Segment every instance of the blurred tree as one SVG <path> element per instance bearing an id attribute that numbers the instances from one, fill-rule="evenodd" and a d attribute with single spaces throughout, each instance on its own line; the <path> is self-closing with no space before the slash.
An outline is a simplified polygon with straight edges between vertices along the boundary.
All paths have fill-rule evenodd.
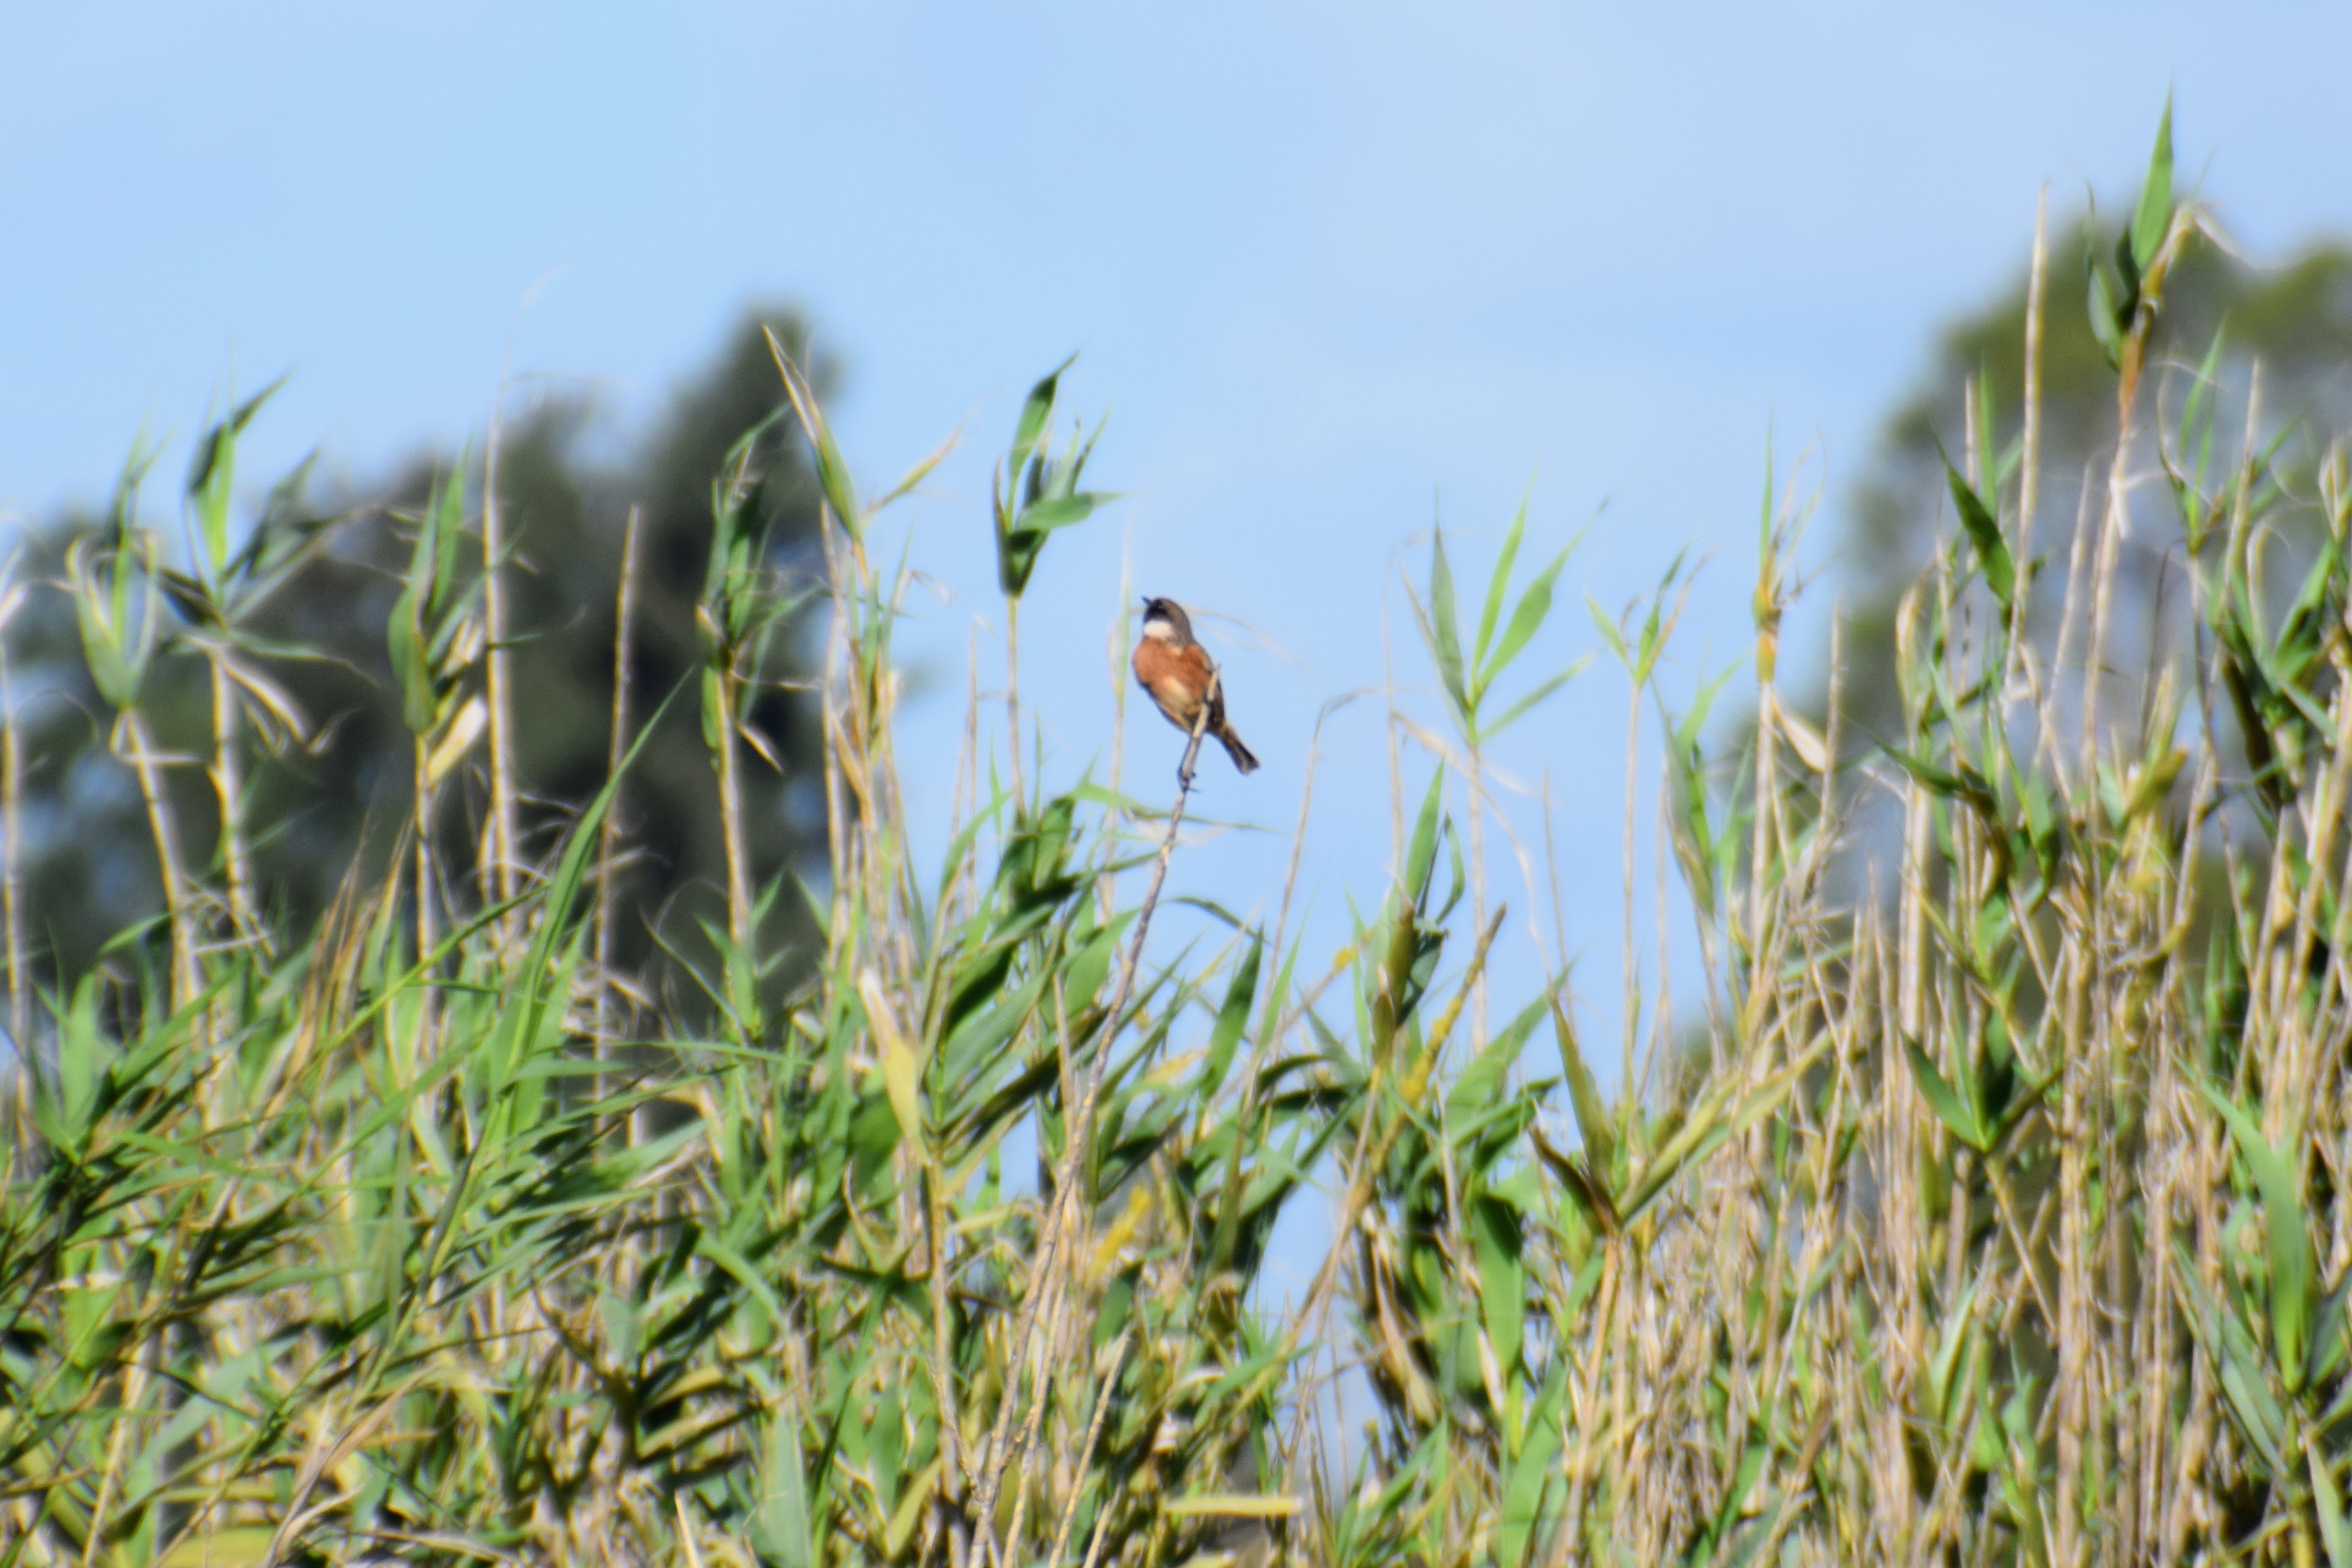
<path id="1" fill-rule="evenodd" d="M 789 311 L 751 313 L 701 372 L 682 385 L 643 440 L 614 452 L 589 398 L 552 395 L 511 417 L 501 439 L 499 489 L 512 565 L 507 582 L 525 858 L 537 858 L 605 776 L 612 714 L 615 603 L 628 511 L 642 509 L 629 668 L 635 725 L 700 668 L 694 616 L 712 534 L 711 488 L 733 443 L 767 421 L 755 448 L 773 562 L 789 574 L 819 574 L 817 485 L 760 325 L 765 320 L 796 356 L 805 352 L 805 327 Z M 439 453 L 412 461 L 373 495 L 330 492 L 301 471 L 278 487 L 255 526 L 292 531 L 331 516 L 310 552 L 251 615 L 247 630 L 307 732 L 256 737 L 246 818 L 258 901 L 274 924 L 315 921 L 355 867 L 362 887 L 379 883 L 407 819 L 415 766 L 384 634 L 408 564 L 415 519 L 457 462 Z M 27 904 L 37 961 L 51 977 L 83 973 L 118 933 L 157 917 L 161 879 L 134 778 L 107 746 L 108 721 L 81 661 L 73 609 L 63 594 L 35 592 L 10 629 L 16 690 L 25 731 Z M 713 780 L 692 689 L 686 689 L 640 757 L 622 798 L 628 858 L 618 883 L 615 964 L 692 1008 L 687 963 L 708 970 L 704 921 L 723 921 L 723 879 Z M 752 718 L 782 765 L 746 780 L 757 875 L 811 869 L 824 847 L 820 746 L 813 706 L 782 685 L 763 695 Z M 184 648 L 157 661 L 141 702 L 173 765 L 169 792 L 194 870 L 217 853 L 219 810 L 200 763 L 210 742 L 205 667 Z M 446 784 L 436 846 L 446 883 L 471 895 L 488 798 L 479 747 Z M 104 531 L 108 518 L 80 510 L 32 532 L 18 572 L 54 582 L 73 539 Z M 788 889 L 773 903 L 763 947 L 776 952 L 809 927 L 805 903 Z M 470 585 L 478 577 L 479 451 L 462 462 L 469 538 L 460 563 Z M 783 649 L 805 647 L 799 626 L 786 626 Z"/>
<path id="2" fill-rule="evenodd" d="M 2193 241 L 2167 284 L 2150 396 L 2143 397 L 2129 533 L 2118 562 L 2118 601 L 2137 613 L 2118 615 L 2108 668 L 2135 673 L 2185 645 L 2188 595 L 2180 575 L 2181 529 L 2167 488 L 2157 479 L 2159 434 L 2177 447 L 2172 425 L 2218 334 L 2223 346 L 2214 378 L 2233 459 L 2255 363 L 2261 363 L 2263 440 L 2288 437 L 2279 462 L 2284 473 L 2306 472 L 2316 445 L 2352 424 L 2352 247 L 2318 244 L 2283 267 L 2252 266 L 2203 239 Z M 1943 457 L 1962 463 L 1969 441 L 1965 390 L 1971 381 L 1989 400 L 1987 469 L 2017 454 L 2022 426 L 2028 279 L 2022 267 L 1991 303 L 1943 333 L 1922 386 L 1891 418 L 1852 504 L 1850 533 L 1838 551 L 1844 623 L 1843 667 L 1846 714 L 1859 742 L 1895 736 L 1900 725 L 1894 644 L 1896 610 L 1940 531 L 1955 527 Z M 2028 555 L 2044 561 L 2034 632 L 2046 654 L 2065 591 L 2064 576 L 2087 482 L 2095 502 L 2116 437 L 2116 381 L 2084 309 L 2085 225 L 2053 237 L 2046 259 L 2039 497 Z M 2103 226 L 2102 257 L 2114 241 Z"/>

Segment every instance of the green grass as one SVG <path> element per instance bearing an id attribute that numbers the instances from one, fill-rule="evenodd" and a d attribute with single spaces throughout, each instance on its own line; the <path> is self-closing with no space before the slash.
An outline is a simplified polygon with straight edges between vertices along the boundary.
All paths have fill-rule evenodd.
<path id="1" fill-rule="evenodd" d="M 157 547 L 126 513 L 68 577 L 119 752 L 145 784 L 170 904 L 160 925 L 50 995 L 55 1053 L 11 1085 L 0 1229 L 0 1564 L 338 1561 L 1178 1564 L 1207 1552 L 1313 1563 L 2352 1562 L 2342 1499 L 2352 1441 L 2346 1314 L 2347 787 L 2352 787 L 2352 458 L 2339 443 L 2303 464 L 2218 427 L 2218 375 L 2150 356 L 2165 274 L 2199 220 L 2170 198 L 2168 141 L 2104 288 L 2121 440 L 2062 572 L 2032 510 L 2036 453 L 1971 430 L 1950 479 L 1958 523 L 1901 613 L 1902 733 L 1874 752 L 1779 696 L 1776 656 L 1799 510 L 1767 497 L 1759 543 L 1751 725 L 1726 742 L 1654 690 L 1675 584 L 1602 633 L 1630 679 L 1628 747 L 1664 746 L 1675 859 L 1702 936 L 1704 1026 L 1682 1042 L 1627 1032 L 1622 1094 L 1603 1096 L 1556 980 L 1536 994 L 1489 998 L 1481 748 L 1507 725 L 1541 726 L 1555 673 L 1521 668 L 1564 563 L 1519 566 L 1520 520 L 1467 615 L 1441 539 L 1412 606 L 1454 733 L 1397 804 L 1408 847 L 1381 902 L 1338 954 L 1306 951 L 1282 914 L 1157 968 L 1139 957 L 1180 831 L 1189 773 L 1158 800 L 1010 784 L 968 752 L 944 861 L 913 864 L 898 784 L 892 632 L 906 587 L 803 379 L 778 355 L 830 508 L 823 581 L 795 589 L 765 565 L 740 463 L 717 477 L 699 705 L 732 866 L 712 1029 L 623 1027 L 597 937 L 618 770 L 546 865 L 487 855 L 482 887 L 449 890 L 423 859 L 437 785 L 461 766 L 499 777 L 495 612 L 457 488 L 425 517 L 395 642 L 423 787 L 404 859 L 308 934 L 267 930 L 237 879 L 236 816 L 207 868 L 189 858 L 144 736 L 140 679 L 178 632 L 157 595 Z M 754 885 L 732 784 L 759 745 L 743 720 L 796 592 L 820 606 L 830 866 L 814 973 L 778 996 L 757 906 L 807 890 Z M 2196 636 L 2133 674 L 2088 676 L 2154 610 L 2115 594 L 2127 479 L 2163 474 Z M 1059 387 L 1047 377 L 1024 411 L 994 504 L 1007 595 L 1095 500 L 1046 450 Z M 1337 1205 L 1330 1248 L 1301 1293 L 1260 1289 L 1277 1215 L 1293 1200 Z M 191 575 L 233 624 L 246 560 L 209 521 Z M 252 743 L 233 684 L 216 682 L 216 773 Z M 10 886 L 11 1000 L 30 1011 L 21 921 Z M 1019 1129 L 1034 1131 L 1035 1174 L 1005 1168 Z M 1321 1416 L 1343 1380 L 1361 1434 Z"/>

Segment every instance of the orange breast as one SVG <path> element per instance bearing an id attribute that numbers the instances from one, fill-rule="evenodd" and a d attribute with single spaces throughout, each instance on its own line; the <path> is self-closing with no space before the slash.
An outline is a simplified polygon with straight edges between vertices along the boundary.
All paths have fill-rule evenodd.
<path id="1" fill-rule="evenodd" d="M 1163 713 L 1181 727 L 1190 729 L 1208 683 L 1208 663 L 1205 651 L 1197 646 L 1180 649 L 1148 637 L 1137 644 L 1132 664 L 1139 681 L 1152 697 Z"/>

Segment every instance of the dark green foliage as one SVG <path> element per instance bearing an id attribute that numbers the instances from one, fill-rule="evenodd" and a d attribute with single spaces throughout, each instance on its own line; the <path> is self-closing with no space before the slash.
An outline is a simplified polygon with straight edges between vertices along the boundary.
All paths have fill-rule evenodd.
<path id="1" fill-rule="evenodd" d="M 556 396 L 525 408 L 502 435 L 500 485 L 513 566 L 508 576 L 516 689 L 516 764 L 527 798 L 525 847 L 537 856 L 604 780 L 609 744 L 616 588 L 627 510 L 644 509 L 631 698 L 641 718 L 699 667 L 694 614 L 711 550 L 710 481 L 738 436 L 771 419 L 747 457 L 762 478 L 758 524 L 772 563 L 808 579 L 823 574 L 814 546 L 816 484 L 756 320 L 732 331 L 718 358 L 681 390 L 639 448 L 615 453 L 589 401 Z M 247 783 L 258 901 L 275 922 L 300 930 L 320 920 L 355 860 L 365 881 L 385 866 L 413 790 L 410 749 L 425 664 L 404 678 L 388 663 L 385 640 L 426 519 L 441 518 L 426 620 L 456 630 L 446 613 L 479 597 L 482 446 L 457 458 L 419 459 L 380 489 L 338 494 L 304 468 L 276 488 L 257 517 L 235 517 L 227 471 L 208 465 L 205 441 L 189 484 L 200 542 L 222 522 L 247 662 L 303 722 L 268 726 Z M 69 604 L 38 594 L 10 630 L 16 670 L 40 696 L 26 707 L 33 939 L 44 975 L 79 975 L 114 932 L 159 909 L 156 866 L 135 786 L 104 745 L 109 720 L 80 657 Z M 620 809 L 630 837 L 615 961 L 691 1013 L 697 987 L 675 970 L 663 944 L 708 963 L 698 926 L 721 906 L 722 850 L 691 709 L 673 707 Z M 746 770 L 757 877 L 802 868 L 823 841 L 813 716 L 807 703 L 772 685 L 757 692 L 751 717 L 784 768 Z M 199 759 L 208 747 L 205 669 L 187 639 L 220 624 L 209 572 L 163 576 L 172 613 L 140 692 L 165 751 Z M 455 773 L 436 848 L 451 888 L 470 887 L 485 799 L 477 767 Z M 199 767 L 169 770 L 170 795 L 199 871 L 217 837 L 217 805 Z M 35 533 L 26 575 L 58 578 L 73 539 L 103 536 L 108 520 L 78 513 Z M 797 899 L 776 902 L 776 937 L 805 945 Z M 257 397 L 232 411 L 236 421 L 270 417 Z M 451 687 L 453 701 L 479 689 L 475 676 Z M 781 639 L 787 656 L 804 640 L 794 626 Z"/>

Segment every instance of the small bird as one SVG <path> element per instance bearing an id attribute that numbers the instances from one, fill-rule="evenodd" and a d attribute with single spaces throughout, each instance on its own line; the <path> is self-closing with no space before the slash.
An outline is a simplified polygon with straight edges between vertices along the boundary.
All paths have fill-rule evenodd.
<path id="1" fill-rule="evenodd" d="M 1221 742 L 1240 773 L 1246 774 L 1257 769 L 1258 762 L 1238 737 L 1226 717 L 1221 681 L 1212 696 L 1212 681 L 1216 670 L 1205 649 L 1194 639 L 1186 612 L 1172 600 L 1150 596 L 1144 600 L 1143 634 L 1132 655 L 1136 678 L 1171 723 L 1190 735 L 1199 719 L 1203 700 L 1210 701 L 1205 732 Z"/>

